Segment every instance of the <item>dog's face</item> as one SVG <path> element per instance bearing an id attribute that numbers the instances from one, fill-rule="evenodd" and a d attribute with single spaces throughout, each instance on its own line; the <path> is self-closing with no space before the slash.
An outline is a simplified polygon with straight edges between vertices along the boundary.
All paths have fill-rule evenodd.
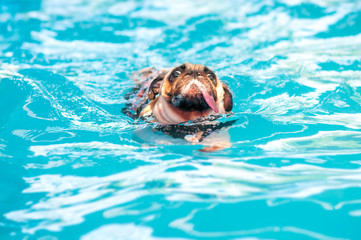
<path id="1" fill-rule="evenodd" d="M 232 96 L 226 85 L 219 80 L 213 71 L 203 65 L 197 65 L 186 63 L 177 67 L 153 80 L 149 90 L 148 97 L 153 100 L 158 93 L 165 98 L 167 102 L 173 105 L 174 107 L 183 111 L 206 111 L 210 109 L 217 113 L 219 104 L 222 101 L 225 111 L 231 111 L 232 107 Z"/>

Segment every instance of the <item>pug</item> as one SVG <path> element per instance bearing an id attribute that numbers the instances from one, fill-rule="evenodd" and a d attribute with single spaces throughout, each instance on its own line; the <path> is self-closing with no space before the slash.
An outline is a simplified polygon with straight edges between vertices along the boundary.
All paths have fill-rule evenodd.
<path id="1" fill-rule="evenodd" d="M 206 66 L 198 64 L 186 63 L 174 68 L 168 72 L 165 72 L 156 77 L 151 83 L 148 92 L 148 99 L 152 101 L 140 112 L 140 117 L 152 115 L 157 123 L 164 124 L 176 124 L 202 118 L 206 118 L 212 115 L 224 114 L 231 111 L 233 107 L 233 102 L 232 95 L 227 85 L 219 80 L 215 73 Z"/>
<path id="2" fill-rule="evenodd" d="M 148 119 L 154 118 L 153 122 L 159 123 L 157 129 L 169 135 L 175 135 L 180 136 L 190 142 L 199 142 L 211 133 L 222 127 L 218 124 L 210 124 L 202 126 L 192 127 L 175 126 L 176 124 L 202 119 L 206 119 L 228 113 L 233 109 L 233 100 L 232 95 L 227 85 L 218 79 L 215 73 L 206 66 L 198 64 L 185 63 L 172 69 L 159 71 L 157 72 L 153 69 L 147 68 L 136 75 L 138 88 L 134 95 L 138 98 L 140 103 L 132 105 L 132 109 L 136 112 L 135 117 Z M 209 144 L 212 146 L 202 150 L 206 151 L 215 151 L 229 146 L 229 140 L 225 141 L 221 140 L 222 144 Z M 126 112 L 129 116 L 130 111 Z M 211 134 L 215 136 L 218 134 Z"/>

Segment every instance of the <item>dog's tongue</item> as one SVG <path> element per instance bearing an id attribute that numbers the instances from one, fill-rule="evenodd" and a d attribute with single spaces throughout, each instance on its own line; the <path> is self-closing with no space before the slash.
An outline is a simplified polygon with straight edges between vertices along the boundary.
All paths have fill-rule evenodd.
<path id="1" fill-rule="evenodd" d="M 203 97 L 208 105 L 217 113 L 218 113 L 218 109 L 215 102 L 213 97 L 208 94 L 207 91 L 203 90 L 201 91 L 203 96 Z"/>

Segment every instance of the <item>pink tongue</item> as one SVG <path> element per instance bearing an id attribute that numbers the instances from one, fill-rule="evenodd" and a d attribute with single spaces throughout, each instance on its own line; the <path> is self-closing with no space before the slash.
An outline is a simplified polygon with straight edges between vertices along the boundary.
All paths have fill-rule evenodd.
<path id="1" fill-rule="evenodd" d="M 215 102 L 213 97 L 209 95 L 206 91 L 202 91 L 202 93 L 203 97 L 208 105 L 217 113 L 218 113 L 218 109 Z"/>

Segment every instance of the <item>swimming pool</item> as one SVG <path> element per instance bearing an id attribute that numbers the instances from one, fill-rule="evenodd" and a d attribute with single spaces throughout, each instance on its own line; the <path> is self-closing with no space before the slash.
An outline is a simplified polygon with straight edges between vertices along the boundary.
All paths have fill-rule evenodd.
<path id="1" fill-rule="evenodd" d="M 117 1 L 3 0 L 0 4 L 0 187 L 0 239 L 287 239 L 361 239 L 361 1 L 294 1 L 288 0 L 270 1 L 190 1 Z M 234 96 L 234 114 L 228 119 L 236 121 L 228 130 L 233 147 L 213 153 L 198 152 L 202 147 L 152 131 L 146 123 L 134 120 L 120 113 L 126 102 L 124 96 L 133 86 L 129 77 L 133 72 L 148 66 L 171 67 L 184 62 L 201 63 L 210 67 L 221 79 L 229 84 Z"/>

